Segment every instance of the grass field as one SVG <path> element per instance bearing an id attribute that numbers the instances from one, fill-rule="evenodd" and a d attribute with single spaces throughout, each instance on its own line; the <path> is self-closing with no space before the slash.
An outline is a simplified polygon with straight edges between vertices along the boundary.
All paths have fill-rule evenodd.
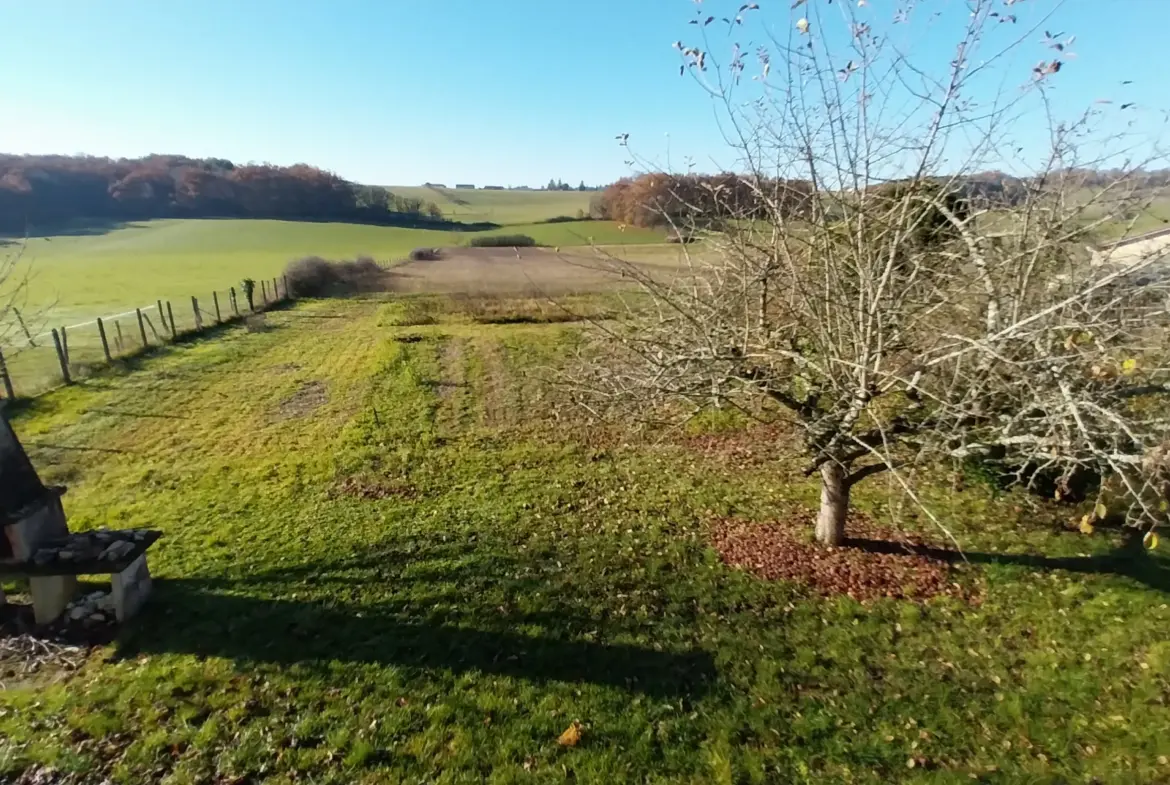
<path id="1" fill-rule="evenodd" d="M 190 297 L 198 297 L 205 322 L 211 322 L 213 291 L 226 309 L 228 289 L 247 277 L 271 282 L 292 259 L 311 254 L 336 259 L 368 255 L 386 264 L 400 261 L 415 247 L 464 245 L 471 237 L 486 234 L 527 234 L 543 245 L 566 247 L 603 244 L 612 252 L 621 252 L 622 246 L 662 242 L 662 233 L 592 221 L 546 224 L 520 224 L 482 233 L 434 231 L 351 224 L 248 220 L 156 220 L 84 234 L 66 234 L 28 239 L 22 251 L 24 270 L 31 274 L 27 312 L 42 313 L 32 332 L 78 325 L 69 346 L 81 364 L 90 364 L 103 358 L 94 318 L 101 316 L 110 321 L 111 342 L 116 328 L 124 333 L 127 345 L 138 345 L 137 326 L 130 311 L 137 307 L 149 308 L 153 327 L 165 333 L 154 308 L 156 301 L 171 302 L 180 331 L 195 327 Z M 19 394 L 32 394 L 60 380 L 50 338 L 43 336 L 32 351 L 3 346 Z M 0 247 L 0 253 L 16 253 L 16 246 Z"/>
<path id="2" fill-rule="evenodd" d="M 1166 556 L 1137 565 L 1106 560 L 1118 541 L 1104 529 L 1090 537 L 1069 530 L 1071 510 L 974 486 L 957 493 L 946 482 L 923 491 L 978 564 L 965 577 L 983 587 L 981 602 L 821 599 L 797 585 L 764 582 L 722 565 L 706 543 L 712 516 L 765 520 L 790 504 L 813 504 L 818 490 L 791 461 L 742 432 L 726 432 L 740 448 L 709 454 L 681 436 L 651 441 L 581 426 L 575 417 L 555 416 L 558 394 L 537 382 L 577 341 L 572 324 L 479 324 L 454 308 L 409 299 L 310 301 L 270 316 L 270 331 L 236 330 L 144 360 L 133 374 L 104 376 L 32 401 L 13 421 L 46 482 L 67 483 L 66 508 L 74 528 L 154 526 L 167 533 L 151 556 L 157 589 L 145 613 L 77 673 L 59 680 L 51 670 L 0 688 L 0 780 L 36 763 L 123 783 L 640 782 L 1037 782 L 1153 783 L 1169 778 L 1170 615 Z M 860 509 L 884 517 L 881 486 L 866 483 L 855 491 Z M 575 720 L 584 731 L 574 748 L 556 742 Z"/>
<path id="3" fill-rule="evenodd" d="M 1104 222 L 1095 233 L 1102 243 L 1166 228 L 1170 223 L 1170 198 L 1159 192 L 1143 195 L 1126 193 L 1124 198 L 1137 204 L 1148 202 L 1148 206 L 1127 216 Z M 1085 222 L 1097 222 L 1108 211 L 1112 213 L 1124 212 L 1107 197 L 1103 197 L 1089 189 L 1081 189 L 1070 196 L 1071 201 L 1085 206 L 1082 217 Z M 1087 203 L 1093 199 L 1092 205 Z"/>
<path id="4" fill-rule="evenodd" d="M 389 190 L 398 195 L 423 199 L 437 204 L 448 218 L 466 222 L 486 221 L 505 225 L 533 223 L 563 216 L 576 217 L 580 210 L 587 214 L 594 192 L 561 191 L 483 190 L 470 190 L 450 188 L 441 189 L 422 186 L 389 186 Z"/>
<path id="5" fill-rule="evenodd" d="M 404 258 L 413 247 L 462 245 L 472 234 L 337 223 L 315 223 L 259 220 L 159 220 L 134 224 L 102 234 L 29 239 L 25 252 L 35 274 L 31 286 L 32 305 L 53 303 L 53 324 L 67 324 L 164 299 L 185 299 L 238 283 L 245 276 L 261 279 L 278 275 L 292 258 L 314 254 L 329 258 L 351 258 L 365 254 L 384 262 Z M 486 234 L 527 234 L 549 246 L 661 242 L 661 233 L 631 228 L 624 231 L 610 221 L 553 224 L 515 225 Z"/>

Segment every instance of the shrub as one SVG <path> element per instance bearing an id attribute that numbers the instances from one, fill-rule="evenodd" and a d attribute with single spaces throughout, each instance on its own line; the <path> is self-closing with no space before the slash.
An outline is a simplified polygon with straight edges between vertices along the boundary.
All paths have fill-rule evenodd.
<path id="1" fill-rule="evenodd" d="M 607 188 L 605 192 L 597 192 L 590 198 L 589 213 L 590 218 L 597 220 L 609 220 L 612 218 L 611 211 L 613 194 Z"/>
<path id="2" fill-rule="evenodd" d="M 667 234 L 665 240 L 667 243 L 686 244 L 693 243 L 698 239 L 692 234 L 684 230 L 676 229 L 671 229 Z"/>
<path id="3" fill-rule="evenodd" d="M 438 261 L 441 257 L 441 251 L 437 248 L 415 248 L 409 254 L 410 261 Z"/>
<path id="4" fill-rule="evenodd" d="M 469 242 L 469 247 L 530 247 L 538 245 L 535 239 L 529 236 L 516 234 L 518 235 L 492 235 L 481 237 L 473 237 Z"/>
<path id="5" fill-rule="evenodd" d="M 362 291 L 376 291 L 383 287 L 385 276 L 383 268 L 371 257 L 360 257 L 354 260 L 332 261 L 315 256 L 310 256 L 295 260 L 286 267 L 285 273 L 291 293 L 297 297 L 318 297 Z"/>
<path id="6" fill-rule="evenodd" d="M 326 259 L 316 256 L 308 256 L 290 262 L 285 270 L 288 288 L 295 297 L 314 297 L 324 295 L 337 281 L 337 273 L 332 264 Z"/>
<path id="7" fill-rule="evenodd" d="M 255 311 L 254 298 L 255 285 L 256 283 L 254 279 L 248 278 L 244 278 L 241 282 L 241 287 L 248 303 L 249 310 Z"/>
<path id="8" fill-rule="evenodd" d="M 580 215 L 576 218 L 572 216 L 566 215 L 554 216 L 543 221 L 543 223 L 547 223 L 551 224 L 560 223 L 575 222 L 579 220 L 583 220 L 583 212 L 579 211 Z"/>
<path id="9" fill-rule="evenodd" d="M 335 263 L 342 282 L 360 282 L 366 279 L 380 279 L 386 271 L 372 257 L 363 256 L 351 261 L 342 261 Z"/>

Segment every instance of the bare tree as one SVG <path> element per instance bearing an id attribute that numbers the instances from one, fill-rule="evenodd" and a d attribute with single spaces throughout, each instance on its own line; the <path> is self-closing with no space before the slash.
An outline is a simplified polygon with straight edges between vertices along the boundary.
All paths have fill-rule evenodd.
<path id="1" fill-rule="evenodd" d="M 677 43 L 684 66 L 717 101 L 740 176 L 757 197 L 748 213 L 741 202 L 710 193 L 702 210 L 679 210 L 680 192 L 668 217 L 678 232 L 707 232 L 706 248 L 670 277 L 617 259 L 605 262 L 641 285 L 646 299 L 623 319 L 597 325 L 604 359 L 575 370 L 571 381 L 594 412 L 624 407 L 689 416 L 705 406 L 736 406 L 758 418 L 783 418 L 799 427 L 808 456 L 807 473 L 820 475 L 822 491 L 815 536 L 824 544 L 842 543 L 852 486 L 882 471 L 915 500 L 914 468 L 947 459 L 994 454 L 1017 468 L 1020 483 L 1052 471 L 1063 481 L 1082 469 L 1108 476 L 1133 523 L 1152 529 L 1166 519 L 1168 411 L 1166 264 L 1161 241 L 1119 246 L 1101 244 L 1110 232 L 1124 234 L 1159 194 L 1143 173 L 1159 153 L 1131 129 L 1106 134 L 1119 108 L 1104 102 L 1066 119 L 1056 107 L 1056 81 L 1067 77 L 1073 39 L 1041 32 L 1060 5 L 997 0 L 950 3 L 946 10 L 905 0 L 900 7 L 811 0 L 761 9 L 757 3 L 723 6 L 708 0 L 694 21 L 700 31 L 729 29 L 729 43 Z M 788 30 L 750 57 L 734 39 L 755 15 L 767 13 L 770 29 Z M 951 35 L 955 44 L 940 62 L 915 55 L 914 40 Z M 1016 139 L 1040 132 L 1048 139 L 1042 150 Z M 717 63 L 716 47 L 732 53 L 725 65 Z"/>
<path id="2" fill-rule="evenodd" d="M 38 331 L 45 308 L 41 307 L 30 307 L 28 289 L 31 278 L 31 266 L 24 253 L 26 244 L 21 242 L 5 246 L 0 243 L 0 347 L 10 356 L 17 354 L 20 350 L 37 344 L 34 332 Z"/>

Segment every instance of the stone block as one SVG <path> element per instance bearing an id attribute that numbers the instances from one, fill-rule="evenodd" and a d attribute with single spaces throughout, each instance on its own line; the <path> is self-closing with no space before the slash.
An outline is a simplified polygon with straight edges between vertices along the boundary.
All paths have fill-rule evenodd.
<path id="1" fill-rule="evenodd" d="M 147 565 L 145 553 L 120 573 L 114 574 L 111 580 L 115 614 L 117 622 L 123 622 L 135 615 L 142 607 L 149 595 L 152 587 L 152 580 Z"/>
<path id="2" fill-rule="evenodd" d="M 69 535 L 68 528 L 60 497 L 53 493 L 46 493 L 41 499 L 38 505 L 22 511 L 23 517 L 18 521 L 7 526 L 3 530 L 11 547 L 12 556 L 19 561 L 29 561 L 43 542 L 61 539 Z"/>
<path id="3" fill-rule="evenodd" d="M 77 578 L 73 575 L 59 576 L 31 577 L 29 580 L 35 623 L 42 625 L 51 623 L 60 616 L 77 591 Z"/>

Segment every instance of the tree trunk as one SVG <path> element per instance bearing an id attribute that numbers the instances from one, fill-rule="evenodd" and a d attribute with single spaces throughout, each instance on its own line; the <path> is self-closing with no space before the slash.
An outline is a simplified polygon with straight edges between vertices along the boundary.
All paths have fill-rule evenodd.
<path id="1" fill-rule="evenodd" d="M 822 479 L 821 505 L 816 522 L 816 539 L 823 544 L 836 546 L 842 544 L 845 538 L 846 515 L 848 511 L 850 490 L 847 480 L 846 468 L 834 461 L 828 461 L 821 466 L 820 471 Z"/>

